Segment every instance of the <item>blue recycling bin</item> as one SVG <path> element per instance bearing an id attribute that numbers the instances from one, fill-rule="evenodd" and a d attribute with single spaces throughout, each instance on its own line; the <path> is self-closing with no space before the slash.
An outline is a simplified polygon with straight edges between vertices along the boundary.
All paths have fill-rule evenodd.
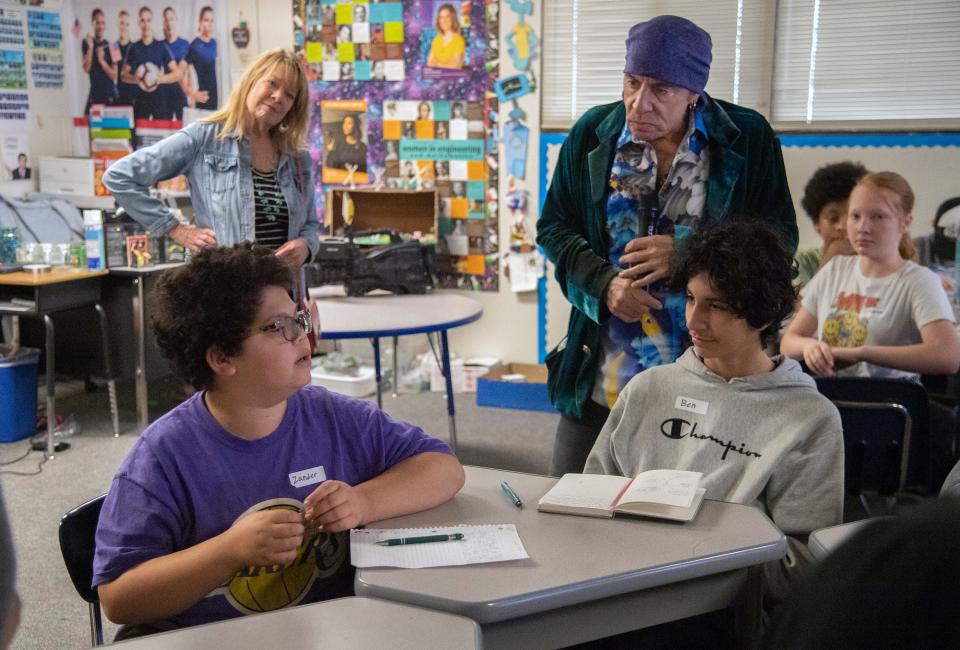
<path id="1" fill-rule="evenodd" d="M 32 436 L 36 430 L 37 404 L 37 382 L 39 355 L 39 350 L 35 348 L 21 348 L 16 355 L 8 356 L 0 356 L 0 442 L 12 442 Z"/>

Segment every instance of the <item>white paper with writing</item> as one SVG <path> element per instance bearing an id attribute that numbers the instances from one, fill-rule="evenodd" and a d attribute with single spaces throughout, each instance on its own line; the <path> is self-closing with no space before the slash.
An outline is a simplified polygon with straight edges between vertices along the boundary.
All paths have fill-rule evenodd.
<path id="1" fill-rule="evenodd" d="M 296 488 L 320 483 L 326 480 L 325 470 L 323 466 L 318 466 L 289 474 L 289 480 L 291 485 Z"/>
<path id="2" fill-rule="evenodd" d="M 675 408 L 700 414 L 706 414 L 710 403 L 702 400 L 693 399 L 688 397 L 678 396 L 675 402 Z"/>
<path id="3" fill-rule="evenodd" d="M 529 558 L 514 524 L 491 524 L 487 525 L 463 525 L 426 528 L 388 529 L 351 529 L 350 534 L 352 564 L 357 568 L 381 567 L 420 568 L 477 564 Z M 395 538 L 460 533 L 464 535 L 464 540 L 393 546 L 378 546 L 377 541 Z"/>

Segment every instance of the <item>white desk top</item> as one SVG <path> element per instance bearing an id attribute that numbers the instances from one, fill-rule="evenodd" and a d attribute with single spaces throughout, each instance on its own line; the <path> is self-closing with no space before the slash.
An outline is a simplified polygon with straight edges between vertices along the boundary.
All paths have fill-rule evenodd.
<path id="1" fill-rule="evenodd" d="M 480 627 L 467 618 L 387 601 L 365 598 L 342 598 L 268 613 L 248 616 L 120 642 L 115 646 L 140 650 L 165 650 L 205 648 L 280 648 L 287 650 L 326 648 L 417 650 L 424 648 L 481 648 Z"/>
<path id="2" fill-rule="evenodd" d="M 477 566 L 443 567 L 420 570 L 382 568 L 358 570 L 355 585 L 356 595 L 385 598 L 465 615 L 483 624 L 497 622 L 708 575 L 740 569 L 782 557 L 786 551 L 786 538 L 761 511 L 749 506 L 706 500 L 694 521 L 684 524 L 637 518 L 606 519 L 536 512 L 538 499 L 557 481 L 553 478 L 468 466 L 466 486 L 453 500 L 428 511 L 371 524 L 372 528 L 414 527 L 444 524 L 515 523 L 530 559 Z M 523 509 L 517 509 L 499 489 L 500 480 L 507 480 L 523 501 Z"/>
<path id="3" fill-rule="evenodd" d="M 421 295 L 372 294 L 360 297 L 350 297 L 343 295 L 342 288 L 321 287 L 310 289 L 310 296 L 316 300 L 320 317 L 321 339 L 364 338 L 405 335 L 439 331 L 465 325 L 478 319 L 482 313 L 482 305 L 477 301 L 460 293 L 444 292 L 433 292 Z"/>
<path id="4" fill-rule="evenodd" d="M 811 533 L 808 540 L 808 547 L 815 559 L 820 560 L 844 543 L 868 524 L 880 518 L 871 518 L 837 525 L 820 529 Z"/>

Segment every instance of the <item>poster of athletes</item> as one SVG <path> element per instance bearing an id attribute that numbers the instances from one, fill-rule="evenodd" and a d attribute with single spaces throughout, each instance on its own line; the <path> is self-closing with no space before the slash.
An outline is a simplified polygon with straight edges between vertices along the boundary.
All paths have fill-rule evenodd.
<path id="1" fill-rule="evenodd" d="M 73 85 L 71 93 L 75 115 L 87 115 L 92 104 L 132 106 L 136 120 L 182 120 L 185 109 L 214 110 L 225 100 L 222 93 L 221 48 L 225 46 L 226 20 L 223 3 L 215 3 L 210 0 L 173 1 L 156 4 L 142 4 L 111 0 L 76 0 L 63 8 L 65 60 L 78 68 L 75 73 L 66 72 Z"/>

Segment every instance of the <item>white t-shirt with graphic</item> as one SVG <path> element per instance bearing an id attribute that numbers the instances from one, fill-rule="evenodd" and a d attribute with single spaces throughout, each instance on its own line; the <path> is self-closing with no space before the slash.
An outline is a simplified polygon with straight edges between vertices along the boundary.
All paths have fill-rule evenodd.
<path id="1" fill-rule="evenodd" d="M 865 277 L 861 271 L 858 256 L 836 256 L 817 273 L 803 291 L 802 304 L 818 321 L 817 338 L 834 347 L 856 347 L 864 345 L 879 345 L 892 346 L 922 343 L 920 331 L 925 325 L 941 319 L 956 322 L 952 308 L 939 280 L 932 271 L 909 261 L 900 270 L 881 278 Z M 837 372 L 841 375 L 872 377 L 917 378 L 917 374 L 861 362 Z"/>

